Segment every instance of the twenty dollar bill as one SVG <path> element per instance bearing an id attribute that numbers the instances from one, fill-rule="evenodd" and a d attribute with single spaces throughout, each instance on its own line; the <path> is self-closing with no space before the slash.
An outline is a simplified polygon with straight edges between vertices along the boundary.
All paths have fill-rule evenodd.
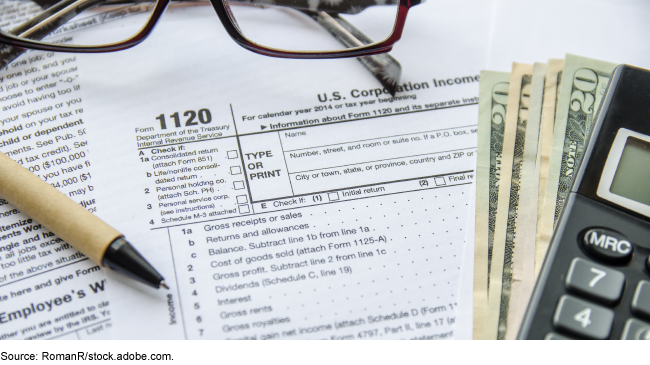
<path id="1" fill-rule="evenodd" d="M 519 196 L 517 209 L 517 218 L 515 222 L 513 255 L 512 264 L 511 294 L 509 299 L 505 339 L 515 339 L 522 321 L 524 313 L 534 286 L 535 278 L 534 266 L 535 252 L 535 238 L 537 222 L 537 212 L 539 177 L 538 155 L 540 150 L 539 137 L 542 108 L 542 103 L 544 95 L 544 83 L 547 65 L 543 63 L 535 63 L 533 70 L 532 80 L 529 90 L 523 90 L 520 99 L 524 102 L 528 101 L 527 120 L 525 131 L 525 140 L 523 144 L 523 157 L 519 167 Z M 525 96 L 528 91 L 530 96 Z M 524 104 L 520 108 L 524 108 Z"/>
<path id="2" fill-rule="evenodd" d="M 515 230 L 518 214 L 520 192 L 529 102 L 532 83 L 533 65 L 514 63 L 508 93 L 508 103 L 509 107 L 506 114 L 503 149 L 503 156 L 509 157 L 502 159 L 493 250 L 490 272 L 488 299 L 489 310 L 487 324 L 488 331 L 491 338 L 504 339 L 507 326 L 507 318 L 511 292 L 513 254 L 516 243 Z"/>
<path id="3" fill-rule="evenodd" d="M 488 293 L 490 266 L 494 236 L 503 142 L 508 95 L 510 73 L 500 72 L 482 71 L 480 88 L 477 160 L 477 180 L 475 242 L 474 291 L 474 339 L 489 339 L 486 326 L 488 310 Z"/>
<path id="4" fill-rule="evenodd" d="M 546 252 L 557 220 L 569 191 L 576 170 L 580 161 L 589 136 L 595 115 L 616 64 L 572 55 L 567 55 L 562 76 L 562 82 L 558 98 L 553 140 L 541 223 L 539 231 L 538 252 Z"/>

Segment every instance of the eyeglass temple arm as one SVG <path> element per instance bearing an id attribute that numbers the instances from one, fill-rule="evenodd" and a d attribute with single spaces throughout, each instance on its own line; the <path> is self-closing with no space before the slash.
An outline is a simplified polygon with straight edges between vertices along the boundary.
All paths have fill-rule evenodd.
<path id="1" fill-rule="evenodd" d="M 321 11 L 300 10 L 305 14 L 312 18 L 333 35 L 336 39 L 349 48 L 353 48 L 375 43 L 358 29 L 337 14 L 331 14 Z M 401 75 L 402 69 L 400 63 L 394 58 L 388 54 L 379 54 L 376 55 L 357 57 L 357 60 L 362 63 L 379 82 L 389 91 L 391 95 L 395 96 Z"/>

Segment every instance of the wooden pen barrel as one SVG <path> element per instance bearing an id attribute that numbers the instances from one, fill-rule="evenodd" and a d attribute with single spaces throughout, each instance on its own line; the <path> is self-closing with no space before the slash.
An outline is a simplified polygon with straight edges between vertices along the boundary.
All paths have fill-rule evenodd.
<path id="1" fill-rule="evenodd" d="M 103 256 L 109 244 L 123 235 L 31 172 L 0 152 L 0 197 L 6 200 L 22 212 L 44 226 L 95 262 L 101 264 Z"/>

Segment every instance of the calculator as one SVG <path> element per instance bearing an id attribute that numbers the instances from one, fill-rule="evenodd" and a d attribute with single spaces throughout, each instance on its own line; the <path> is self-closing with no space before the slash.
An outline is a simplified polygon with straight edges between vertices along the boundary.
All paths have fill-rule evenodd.
<path id="1" fill-rule="evenodd" d="M 620 65 L 614 71 L 593 125 L 590 138 L 563 209 L 558 219 L 548 252 L 517 338 L 546 340 L 593 339 L 650 340 L 650 71 L 626 65 Z"/>

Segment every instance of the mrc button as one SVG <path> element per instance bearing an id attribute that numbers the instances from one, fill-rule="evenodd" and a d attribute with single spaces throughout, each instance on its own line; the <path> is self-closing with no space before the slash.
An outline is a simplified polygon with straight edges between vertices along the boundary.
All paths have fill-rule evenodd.
<path id="1" fill-rule="evenodd" d="M 619 233 L 608 229 L 600 228 L 593 228 L 586 231 L 582 240 L 582 244 L 589 255 L 597 259 L 610 263 L 616 263 L 621 264 L 629 262 L 632 256 L 634 248 L 632 244 L 628 241 L 626 237 Z"/>

